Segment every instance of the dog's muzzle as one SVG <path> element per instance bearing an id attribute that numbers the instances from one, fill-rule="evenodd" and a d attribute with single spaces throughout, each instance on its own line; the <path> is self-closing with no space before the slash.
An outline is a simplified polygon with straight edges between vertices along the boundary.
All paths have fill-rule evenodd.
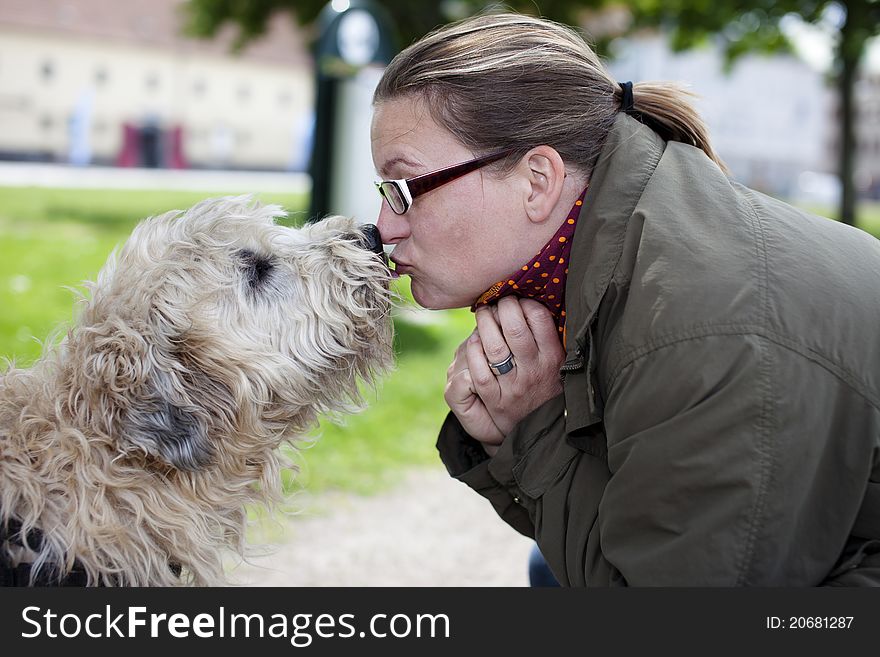
<path id="1" fill-rule="evenodd" d="M 360 243 L 366 249 L 380 257 L 387 267 L 388 264 L 388 257 L 384 250 L 380 233 L 378 227 L 372 224 L 367 224 L 360 227 L 360 231 L 362 235 Z"/>

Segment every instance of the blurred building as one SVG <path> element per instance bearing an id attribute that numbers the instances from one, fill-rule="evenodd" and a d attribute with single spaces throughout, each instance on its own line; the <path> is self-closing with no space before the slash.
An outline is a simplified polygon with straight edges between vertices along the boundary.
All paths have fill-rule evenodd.
<path id="1" fill-rule="evenodd" d="M 719 49 L 709 48 L 673 53 L 662 36 L 653 35 L 621 41 L 618 58 L 608 65 L 619 80 L 648 81 L 677 81 L 696 94 L 695 105 L 708 125 L 713 145 L 736 179 L 750 187 L 779 196 L 793 198 L 802 194 L 803 172 L 813 172 L 820 181 L 837 170 L 837 156 L 831 156 L 835 131 L 834 116 L 834 93 L 821 74 L 794 56 L 744 56 L 727 75 L 723 70 L 723 58 Z"/>
<path id="2" fill-rule="evenodd" d="M 855 177 L 856 186 L 860 193 L 873 199 L 880 200 L 880 71 L 869 69 L 855 85 L 854 99 L 857 116 L 856 124 L 857 162 Z M 836 152 L 839 142 L 839 136 L 835 134 L 832 141 L 832 147 Z M 838 103 L 835 102 L 835 119 L 839 121 Z"/>
<path id="3" fill-rule="evenodd" d="M 841 120 L 837 89 L 822 71 L 793 55 L 748 55 L 737 62 L 729 73 L 724 73 L 721 50 L 709 47 L 674 54 L 662 36 L 648 32 L 642 36 L 618 41 L 618 57 L 608 65 L 619 80 L 647 81 L 667 80 L 680 82 L 699 96 L 695 104 L 708 125 L 714 146 L 738 181 L 776 196 L 833 207 L 839 201 L 840 185 L 838 177 Z M 869 57 L 855 86 L 856 128 L 856 191 L 863 198 L 880 199 L 880 72 Z"/>
<path id="4" fill-rule="evenodd" d="M 0 158 L 131 166 L 200 167 L 279 170 L 305 168 L 314 92 L 312 65 L 303 37 L 289 17 L 279 15 L 265 37 L 236 55 L 230 54 L 233 29 L 210 42 L 182 36 L 181 0 L 152 0 L 145 2 L 102 0 L 0 0 Z"/>

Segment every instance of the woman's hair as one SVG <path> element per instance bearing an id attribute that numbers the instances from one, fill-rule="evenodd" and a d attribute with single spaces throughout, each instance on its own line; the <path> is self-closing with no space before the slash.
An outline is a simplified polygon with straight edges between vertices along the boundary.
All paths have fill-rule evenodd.
<path id="1" fill-rule="evenodd" d="M 424 102 L 433 119 L 476 153 L 513 148 L 512 154 L 500 164 L 509 167 L 534 146 L 546 144 L 556 149 L 566 162 L 589 176 L 622 103 L 622 89 L 578 32 L 568 26 L 520 14 L 489 14 L 467 19 L 435 30 L 397 55 L 387 67 L 374 94 L 374 104 L 398 98 L 415 97 Z M 633 84 L 634 113 L 664 139 L 683 142 L 698 147 L 724 169 L 709 142 L 707 128 L 690 103 L 691 94 L 673 84 L 641 83 Z"/>

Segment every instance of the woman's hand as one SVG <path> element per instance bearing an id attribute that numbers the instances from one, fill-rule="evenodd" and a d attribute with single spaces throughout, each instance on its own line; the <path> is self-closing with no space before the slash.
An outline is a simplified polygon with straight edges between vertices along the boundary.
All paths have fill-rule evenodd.
<path id="1" fill-rule="evenodd" d="M 444 396 L 447 404 L 469 435 L 481 442 L 491 456 L 505 437 L 495 424 L 484 404 L 478 395 L 468 365 L 468 351 L 481 350 L 479 337 L 476 330 L 457 348 L 454 360 L 447 371 L 447 382 Z"/>
<path id="2" fill-rule="evenodd" d="M 564 360 L 565 354 L 553 316 L 544 305 L 532 300 L 504 297 L 494 307 L 482 307 L 476 310 L 477 330 L 458 349 L 447 376 L 446 401 L 468 433 L 484 444 L 488 453 L 493 454 L 504 438 L 523 418 L 550 399 L 562 392 L 559 370 Z M 488 363 L 501 363 L 512 353 L 517 366 L 506 373 L 495 376 Z"/>

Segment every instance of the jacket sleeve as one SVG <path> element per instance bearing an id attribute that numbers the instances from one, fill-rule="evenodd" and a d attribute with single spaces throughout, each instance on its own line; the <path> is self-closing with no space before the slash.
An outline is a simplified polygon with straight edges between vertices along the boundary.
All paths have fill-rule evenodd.
<path id="1" fill-rule="evenodd" d="M 437 444 L 440 457 L 451 476 L 466 484 L 489 501 L 499 516 L 519 533 L 529 537 L 534 537 L 534 527 L 527 511 L 520 504 L 520 498 L 492 476 L 489 467 L 491 460 L 479 442 L 467 434 L 455 415 L 450 411 L 440 431 Z"/>
<path id="2" fill-rule="evenodd" d="M 523 494 L 515 477 L 515 468 L 522 460 L 522 441 L 512 435 L 507 438 L 493 457 L 489 458 L 479 442 L 467 434 L 454 414 L 450 412 L 440 431 L 437 443 L 439 454 L 450 475 L 466 484 L 489 501 L 499 516 L 512 527 L 522 534 L 531 538 L 535 537 L 534 518 L 535 507 L 534 500 Z M 559 428 L 564 410 L 564 398 L 560 395 L 541 406 L 524 419 L 514 430 L 515 436 L 527 436 L 532 442 Z"/>
<path id="3" fill-rule="evenodd" d="M 770 585 L 816 586 L 839 569 L 864 497 L 877 451 L 878 413 L 845 374 L 805 349 L 765 337 L 734 332 L 673 341 L 636 356 L 613 376 L 604 412 L 610 476 L 597 514 L 603 554 L 619 582 L 631 585 Z M 866 536 L 843 569 L 850 581 L 877 578 L 877 542 Z"/>

